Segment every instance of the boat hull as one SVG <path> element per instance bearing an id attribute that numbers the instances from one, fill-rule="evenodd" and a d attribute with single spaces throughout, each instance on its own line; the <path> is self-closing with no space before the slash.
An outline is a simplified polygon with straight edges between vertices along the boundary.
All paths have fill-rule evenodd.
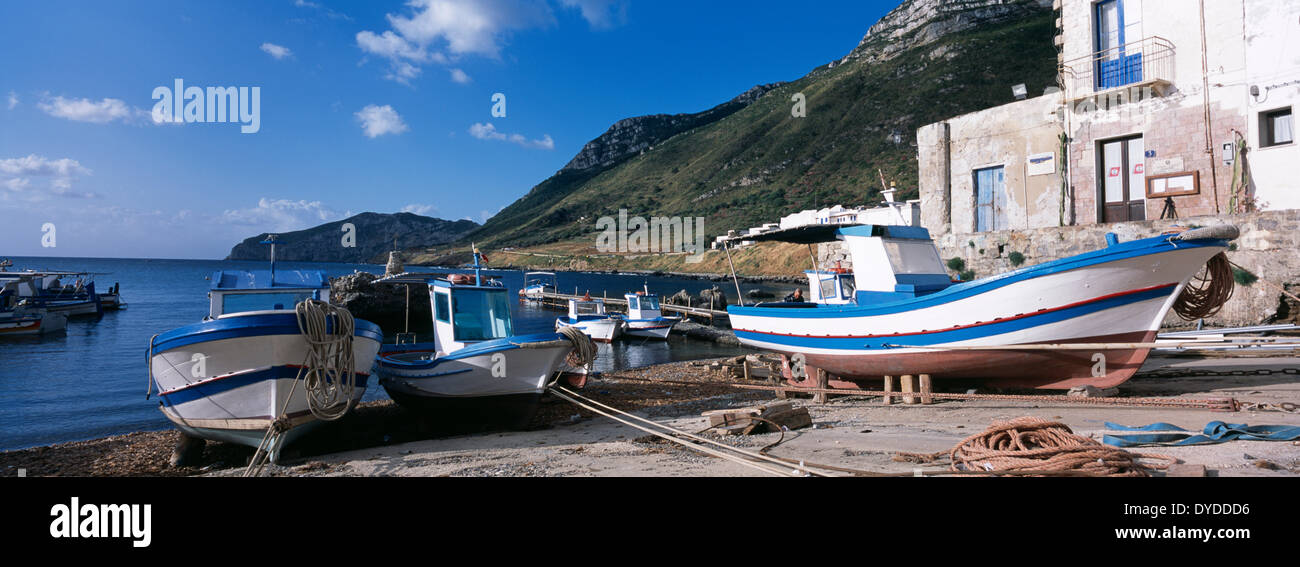
<path id="1" fill-rule="evenodd" d="M 50 313 L 46 312 L 38 315 L 16 315 L 9 313 L 0 316 L 0 336 L 21 336 L 44 335 L 62 332 L 66 331 L 67 316 L 59 313 Z"/>
<path id="2" fill-rule="evenodd" d="M 631 319 L 625 320 L 625 326 L 622 333 L 628 336 L 659 339 L 666 339 L 672 328 L 680 319 L 662 318 L 660 319 L 633 320 Z"/>
<path id="3" fill-rule="evenodd" d="M 572 348 L 572 343 L 557 334 L 544 334 L 501 339 L 479 343 L 448 355 L 437 355 L 430 344 L 387 345 L 376 359 L 375 369 L 380 383 L 396 402 L 413 410 L 425 413 L 436 422 L 519 425 L 531 419 L 539 398 Z"/>
<path id="4" fill-rule="evenodd" d="M 152 379 L 159 392 L 160 409 L 167 418 L 188 434 L 202 438 L 257 446 L 272 422 L 283 413 L 293 427 L 280 440 L 281 449 L 316 425 L 317 421 L 311 413 L 303 385 L 295 385 L 308 351 L 307 340 L 298 332 L 295 314 L 290 312 L 251 315 L 220 319 L 180 328 L 155 338 L 151 346 L 150 365 Z M 352 397 L 354 403 L 360 400 L 368 383 L 374 358 L 379 349 L 382 334 L 378 326 L 357 319 L 353 347 L 356 387 Z"/>
<path id="5" fill-rule="evenodd" d="M 1213 243 L 1180 243 L 1176 246 L 1153 244 L 1146 248 L 1134 247 L 1070 258 L 952 287 L 945 291 L 907 301 L 873 306 L 821 306 L 814 308 L 733 308 L 730 319 L 742 344 L 790 355 L 802 354 L 812 376 L 818 368 L 830 374 L 832 381 L 854 382 L 890 376 L 927 374 L 936 379 L 976 379 L 995 386 L 1061 389 L 1084 385 L 1110 387 L 1128 380 L 1142 365 L 1150 350 L 1126 344 L 1150 342 L 1186 281 L 1227 244 L 1220 241 Z M 1107 347 L 1093 350 L 1049 349 L 1002 350 L 1009 345 L 1107 343 Z"/>
<path id="6" fill-rule="evenodd" d="M 623 332 L 623 322 L 611 317 L 604 317 L 593 319 L 586 319 L 575 322 L 567 318 L 557 319 L 556 330 L 566 327 L 572 327 L 576 328 L 588 336 L 594 341 L 599 342 L 610 343 Z"/>

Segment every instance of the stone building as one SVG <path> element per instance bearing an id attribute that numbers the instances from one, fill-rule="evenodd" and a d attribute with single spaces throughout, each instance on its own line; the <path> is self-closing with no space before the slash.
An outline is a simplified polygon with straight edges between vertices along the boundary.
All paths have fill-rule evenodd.
<path id="1" fill-rule="evenodd" d="M 1239 286 L 1236 295 L 1212 324 L 1250 324 L 1281 319 L 1295 320 L 1300 307 L 1277 288 L 1300 289 L 1300 254 L 1300 147 L 1295 140 L 1293 114 L 1300 92 L 1300 2 L 1286 0 L 1056 0 L 1059 85 L 1043 95 L 924 126 L 917 133 L 922 225 L 931 231 L 944 259 L 959 258 L 980 277 L 1105 246 L 1104 234 L 1113 232 L 1126 239 L 1154 235 L 1173 226 L 1229 221 L 1244 229 L 1229 257 L 1269 285 Z"/>

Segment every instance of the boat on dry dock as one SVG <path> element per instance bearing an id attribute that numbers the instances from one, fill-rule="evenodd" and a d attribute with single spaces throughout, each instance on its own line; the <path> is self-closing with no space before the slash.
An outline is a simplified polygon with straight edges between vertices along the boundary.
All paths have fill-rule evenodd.
<path id="1" fill-rule="evenodd" d="M 787 301 L 727 307 L 736 336 L 744 344 L 786 355 L 794 382 L 808 386 L 819 369 L 829 374 L 829 384 L 852 387 L 855 381 L 892 376 L 928 374 L 934 379 L 978 379 L 997 386 L 1063 389 L 1084 385 L 1110 387 L 1128 380 L 1145 361 L 1160 324 L 1188 282 L 1238 235 L 1235 226 L 1221 225 L 1121 243 L 1111 234 L 1105 248 L 969 282 L 952 282 L 927 231 L 921 227 L 870 225 L 842 226 L 815 225 L 744 237 L 754 241 L 778 241 L 809 244 L 841 240 L 853 259 L 853 274 L 810 271 L 810 302 Z"/>
<path id="2" fill-rule="evenodd" d="M 157 388 L 161 412 L 188 436 L 266 448 L 273 462 L 281 450 L 322 422 L 340 417 L 362 398 L 383 335 L 379 327 L 328 304 L 331 286 L 322 271 L 275 270 L 273 262 L 270 271 L 217 271 L 211 277 L 208 314 L 202 322 L 177 328 L 152 337 L 148 345 L 150 392 Z"/>
<path id="3" fill-rule="evenodd" d="M 482 277 L 475 254 L 475 274 L 453 274 L 444 278 L 429 274 L 404 274 L 380 279 L 376 282 L 423 286 L 427 291 L 433 319 L 433 342 L 384 345 L 374 362 L 380 383 L 396 403 L 425 413 L 431 420 L 460 426 L 470 424 L 521 426 L 531 419 L 547 385 L 563 377 L 575 385 L 582 384 L 586 368 L 595 358 L 595 348 L 587 338 L 576 332 L 515 335 L 507 290 L 499 280 Z M 572 366 L 566 370 L 566 360 L 573 354 Z"/>

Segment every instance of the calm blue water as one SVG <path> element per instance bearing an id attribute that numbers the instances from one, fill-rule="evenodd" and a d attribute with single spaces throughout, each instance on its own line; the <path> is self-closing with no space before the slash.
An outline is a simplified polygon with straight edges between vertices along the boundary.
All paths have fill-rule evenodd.
<path id="1" fill-rule="evenodd" d="M 106 313 L 102 319 L 71 318 L 66 335 L 0 338 L 0 450 L 19 448 L 171 427 L 156 408 L 156 399 L 145 400 L 147 387 L 146 350 L 151 335 L 200 321 L 207 311 L 208 276 L 220 269 L 266 269 L 266 262 L 242 261 L 61 258 L 14 258 L 14 269 L 72 270 L 105 273 L 94 279 L 103 289 L 118 282 L 128 309 Z M 740 349 L 693 341 L 635 341 L 601 345 L 597 366 L 601 371 L 736 354 Z M 716 285 L 725 290 L 729 283 L 647 276 L 570 273 L 558 273 L 559 288 L 615 297 L 647 284 L 652 292 L 668 295 L 684 288 L 693 293 Z M 520 334 L 552 331 L 557 312 L 520 302 L 514 307 L 515 331 Z M 359 270 L 382 274 L 383 266 L 279 262 L 280 269 L 320 269 L 332 277 Z M 522 271 L 485 271 L 502 279 L 513 297 L 524 281 Z M 368 400 L 387 398 L 381 387 L 373 387 L 365 393 Z M 746 292 L 752 287 L 777 288 L 742 284 Z M 384 329 L 390 334 L 401 329 Z"/>

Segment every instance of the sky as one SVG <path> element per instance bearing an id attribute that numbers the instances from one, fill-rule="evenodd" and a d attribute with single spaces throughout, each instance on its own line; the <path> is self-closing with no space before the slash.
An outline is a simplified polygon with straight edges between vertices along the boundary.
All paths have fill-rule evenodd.
<path id="1" fill-rule="evenodd" d="M 239 240 L 262 233 L 299 230 L 362 212 L 412 212 L 442 218 L 484 221 L 561 168 L 588 142 L 621 118 L 648 114 L 698 112 L 728 100 L 756 84 L 792 80 L 851 51 L 873 23 L 895 6 L 898 0 L 823 2 L 628 0 L 414 0 L 402 2 L 324 0 L 51 2 L 3 2 L 0 32 L 0 256 L 223 258 Z M 229 86 L 243 99 L 229 112 L 208 112 L 229 109 Z"/>

